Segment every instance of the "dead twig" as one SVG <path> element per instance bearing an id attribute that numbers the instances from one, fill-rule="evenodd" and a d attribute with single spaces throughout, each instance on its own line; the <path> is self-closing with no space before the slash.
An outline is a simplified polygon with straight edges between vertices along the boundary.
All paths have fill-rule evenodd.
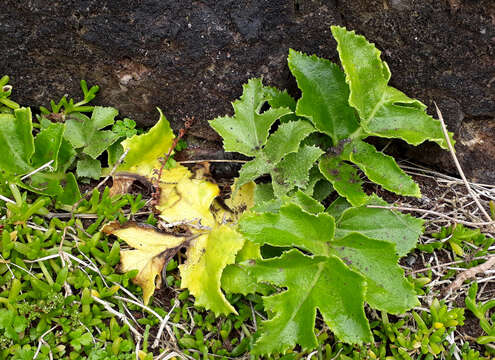
<path id="1" fill-rule="evenodd" d="M 479 201 L 478 197 L 471 187 L 467 179 L 466 178 L 461 166 L 455 154 L 454 148 L 450 140 L 446 126 L 441 113 L 436 103 L 435 104 L 437 114 L 441 124 L 442 130 L 452 157 L 458 171 L 469 193 L 482 213 L 489 222 L 493 220 L 491 217 Z"/>
<path id="2" fill-rule="evenodd" d="M 454 222 L 469 226 L 477 227 L 491 225 L 495 224 L 495 220 L 490 221 L 486 222 L 471 222 L 457 219 L 441 213 L 436 211 L 424 209 L 409 207 L 392 206 L 370 205 L 365 206 L 371 208 L 379 208 L 393 210 L 405 211 L 409 211 L 428 214 L 441 217 Z"/>
<path id="3" fill-rule="evenodd" d="M 159 202 L 161 193 L 160 188 L 160 182 L 162 175 L 162 173 L 172 153 L 176 147 L 181 138 L 185 135 L 187 131 L 192 125 L 194 121 L 194 117 L 186 118 L 183 129 L 180 129 L 178 136 L 174 140 L 169 149 L 164 159 L 161 160 L 161 165 L 160 169 L 156 172 L 156 176 L 153 182 L 154 187 L 154 191 L 152 194 L 152 200 L 151 204 L 153 208 Z"/>
<path id="4" fill-rule="evenodd" d="M 451 283 L 445 291 L 446 294 L 449 294 L 455 290 L 461 287 L 464 281 L 471 278 L 475 277 L 479 273 L 485 273 L 493 267 L 495 266 L 495 255 L 490 256 L 486 262 L 472 268 L 468 269 L 457 275 L 456 279 Z"/>

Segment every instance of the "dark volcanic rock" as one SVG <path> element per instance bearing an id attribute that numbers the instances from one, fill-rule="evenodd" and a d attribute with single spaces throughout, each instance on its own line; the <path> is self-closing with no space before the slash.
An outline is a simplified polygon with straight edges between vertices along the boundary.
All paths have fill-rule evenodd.
<path id="1" fill-rule="evenodd" d="M 335 43 L 331 38 L 329 26 L 333 24 L 344 25 L 364 35 L 381 49 L 392 71 L 392 85 L 430 105 L 435 100 L 442 110 L 450 129 L 457 132 L 459 157 L 470 177 L 482 181 L 495 182 L 495 140 L 494 133 L 495 95 L 495 3 L 491 0 L 474 1 L 402 0 L 264 0 L 234 1 L 230 0 L 178 1 L 148 0 L 106 0 L 24 1 L 4 0 L 0 17 L 0 74 L 10 74 L 15 91 L 14 99 L 33 106 L 46 105 L 49 99 L 79 94 L 78 81 L 83 78 L 102 87 L 96 103 L 114 106 L 143 125 L 151 125 L 157 118 L 156 105 L 162 108 L 175 129 L 181 128 L 184 116 L 194 116 L 197 120 L 190 133 L 201 139 L 216 141 L 219 137 L 208 127 L 207 120 L 231 112 L 230 102 L 241 94 L 241 85 L 251 77 L 263 76 L 267 84 L 288 88 L 296 96 L 298 91 L 286 65 L 287 49 L 292 48 L 336 60 Z M 448 157 L 433 146 L 427 146 L 407 153 L 419 161 L 442 164 L 444 171 L 453 169 Z"/>

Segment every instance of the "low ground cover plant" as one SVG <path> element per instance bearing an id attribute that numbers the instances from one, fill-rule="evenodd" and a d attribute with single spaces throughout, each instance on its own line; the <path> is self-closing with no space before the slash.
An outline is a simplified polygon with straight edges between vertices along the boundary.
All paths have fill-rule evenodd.
<path id="1" fill-rule="evenodd" d="M 452 357 L 455 351 L 472 360 L 483 357 L 468 345 L 455 349 L 449 341 L 453 331 L 464 323 L 464 311 L 434 300 L 427 311 L 410 313 L 391 322 L 387 314 L 400 315 L 420 305 L 417 294 L 424 294 L 424 278 L 405 277 L 398 261 L 415 248 L 424 228 L 424 220 L 390 209 L 383 199 L 363 186 L 366 180 L 398 195 L 420 197 L 420 187 L 393 160 L 365 140 L 369 137 L 396 138 L 413 145 L 432 140 L 445 150 L 448 146 L 439 122 L 427 114 L 424 105 L 388 85 L 391 74 L 377 48 L 363 37 L 341 27 L 332 27 L 342 66 L 291 49 L 287 62 L 302 94 L 297 101 L 285 91 L 263 85 L 262 79 L 252 79 L 244 86 L 242 96 L 233 103 L 234 115 L 216 118 L 209 123 L 222 136 L 224 149 L 249 157 L 227 195 L 210 179 L 207 166 L 191 169 L 172 160 L 183 131 L 177 138 L 160 109 L 158 123 L 146 132 L 138 131 L 132 119 L 117 120 L 117 109 L 88 105 L 99 89 L 82 81 L 83 101 L 64 98 L 35 114 L 11 100 L 7 76 L 0 79 L 0 150 L 6 155 L 0 158 L 1 251 L 0 272 L 0 328 L 3 357 L 21 359 L 76 358 L 105 359 L 149 358 L 160 352 L 186 357 L 237 356 L 245 355 L 273 358 L 298 358 L 315 350 L 320 358 L 419 358 Z M 492 302 L 476 303 L 477 288 L 471 288 L 465 306 L 477 317 L 486 334 L 476 339 L 481 346 L 493 342 Z M 455 254 L 463 256 L 462 241 L 473 240 L 485 255 L 492 244 L 480 234 L 461 227 L 443 229 Z M 80 185 L 104 176 L 114 179 L 111 189 L 103 182 L 84 193 Z M 165 287 L 172 289 L 167 308 L 154 294 Z M 148 191 L 149 202 L 131 189 L 135 181 Z M 433 244 L 423 250 L 440 249 Z"/>

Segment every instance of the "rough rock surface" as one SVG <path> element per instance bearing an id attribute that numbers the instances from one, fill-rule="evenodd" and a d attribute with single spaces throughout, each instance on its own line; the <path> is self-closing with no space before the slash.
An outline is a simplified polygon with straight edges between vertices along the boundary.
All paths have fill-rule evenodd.
<path id="1" fill-rule="evenodd" d="M 155 106 L 162 107 L 175 129 L 180 129 L 184 116 L 194 116 L 197 120 L 190 133 L 199 139 L 195 143 L 211 152 L 218 150 L 218 145 L 212 145 L 219 137 L 208 127 L 207 120 L 231 112 L 230 102 L 240 95 L 242 83 L 251 77 L 263 76 L 267 84 L 287 88 L 297 96 L 297 90 L 286 64 L 287 49 L 292 48 L 336 60 L 335 43 L 331 38 L 329 25 L 340 24 L 361 33 L 383 50 L 383 58 L 389 63 L 392 73 L 392 84 L 429 105 L 435 100 L 441 109 L 450 129 L 456 132 L 458 155 L 467 173 L 474 180 L 495 183 L 495 3 L 491 0 L 270 0 L 235 1 L 231 0 L 175 1 L 151 0 L 75 0 L 69 1 L 3 0 L 0 16 L 0 74 L 10 74 L 15 91 L 14 98 L 21 103 L 33 105 L 46 105 L 48 99 L 79 93 L 78 82 L 83 78 L 102 87 L 97 103 L 115 106 L 126 116 L 130 116 L 143 125 L 151 125 L 157 118 Z M 441 165 L 446 172 L 454 169 L 447 156 L 431 144 L 403 153 L 419 161 Z"/>

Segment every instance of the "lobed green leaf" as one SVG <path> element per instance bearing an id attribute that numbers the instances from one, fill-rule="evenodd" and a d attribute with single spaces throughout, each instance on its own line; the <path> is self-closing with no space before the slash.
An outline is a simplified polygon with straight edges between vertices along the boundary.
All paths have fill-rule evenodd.
<path id="1" fill-rule="evenodd" d="M 240 99 L 235 101 L 232 105 L 235 113 L 234 117 L 220 117 L 210 121 L 210 125 L 222 136 L 225 151 L 234 151 L 249 156 L 255 156 L 258 152 L 266 143 L 270 129 L 276 120 L 292 112 L 287 108 L 273 108 L 261 113 L 262 106 L 268 101 L 269 97 L 263 87 L 261 79 L 251 79 L 243 87 L 243 93 Z"/>
<path id="2" fill-rule="evenodd" d="M 254 345 L 252 351 L 253 356 L 281 352 L 294 347 L 297 343 L 304 349 L 314 349 L 318 344 L 314 332 L 316 309 L 320 311 L 326 323 L 339 339 L 349 343 L 357 343 L 368 342 L 372 340 L 369 325 L 364 313 L 364 300 L 365 282 L 362 276 L 351 270 L 340 260 L 334 256 L 326 257 L 319 256 L 313 257 L 304 255 L 294 248 L 279 257 L 267 260 L 257 261 L 255 265 L 247 265 L 251 274 L 259 281 L 265 281 L 288 289 L 272 296 L 264 297 L 264 304 L 267 311 L 272 314 L 268 320 L 262 322 L 260 328 L 260 336 Z"/>
<path id="3" fill-rule="evenodd" d="M 318 130 L 330 136 L 335 145 L 341 140 L 346 138 L 358 128 L 358 119 L 353 108 L 349 106 L 348 100 L 349 96 L 349 88 L 345 81 L 345 75 L 336 65 L 325 59 L 322 59 L 315 56 L 309 56 L 291 49 L 289 52 L 288 62 L 290 70 L 296 79 L 299 87 L 302 92 L 302 97 L 298 100 L 296 114 L 310 119 Z"/>

